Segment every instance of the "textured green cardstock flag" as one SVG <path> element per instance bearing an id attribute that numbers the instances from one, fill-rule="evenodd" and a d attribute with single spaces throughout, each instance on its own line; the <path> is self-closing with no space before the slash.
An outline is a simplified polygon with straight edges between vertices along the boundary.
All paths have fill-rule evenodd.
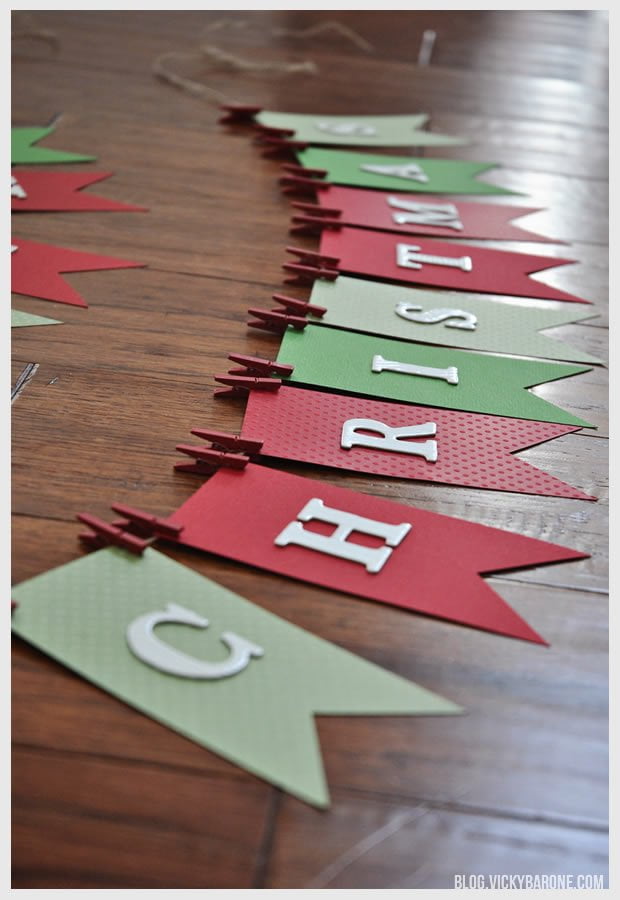
<path id="1" fill-rule="evenodd" d="M 326 171 L 325 180 L 330 183 L 399 191 L 411 191 L 427 193 L 476 194 L 497 194 L 505 195 L 517 193 L 489 183 L 476 180 L 476 176 L 495 167 L 496 163 L 453 160 L 376 155 L 314 147 L 309 147 L 296 153 L 299 164 L 307 168 Z"/>
<path id="2" fill-rule="evenodd" d="M 11 309 L 11 327 L 20 327 L 45 325 L 62 324 L 61 321 L 20 311 L 15 309 Z"/>
<path id="3" fill-rule="evenodd" d="M 46 164 L 84 162 L 94 161 L 96 157 L 47 148 L 35 146 L 37 142 L 54 132 L 54 126 L 47 127 L 15 127 L 11 129 L 11 163 L 16 165 L 33 164 Z"/>
<path id="4" fill-rule="evenodd" d="M 12 599 L 18 604 L 11 617 L 14 633 L 111 694 L 185 736 L 307 802 L 323 807 L 330 804 L 313 715 L 406 715 L 451 714 L 462 711 L 452 703 L 412 683 L 302 630 L 150 548 L 140 557 L 116 548 L 106 548 L 36 577 L 13 588 Z"/>
<path id="5" fill-rule="evenodd" d="M 294 140 L 316 144 L 332 144 L 366 146 L 453 146 L 468 143 L 465 139 L 421 130 L 430 117 L 426 114 L 412 115 L 355 116 L 314 115 L 261 111 L 255 117 L 255 122 L 266 128 L 281 129 L 294 132 L 291 136 Z"/>
<path id="6" fill-rule="evenodd" d="M 475 353 L 463 350 L 402 341 L 331 328 L 311 327 L 301 331 L 288 331 L 284 333 L 277 361 L 295 366 L 293 373 L 285 381 L 317 386 L 374 397 L 431 406 L 588 427 L 595 427 L 524 389 L 525 388 L 588 371 L 586 367 L 554 362 L 533 361 Z M 396 371 L 397 366 L 423 368 L 425 372 Z"/>
<path id="7" fill-rule="evenodd" d="M 311 303 L 327 309 L 323 317 L 310 320 L 320 324 L 418 342 L 525 356 L 599 364 L 601 360 L 556 339 L 540 334 L 540 330 L 591 318 L 593 313 L 561 309 L 550 309 L 480 298 L 463 292 L 435 291 L 399 286 L 340 276 L 334 281 L 316 280 L 312 288 Z"/>

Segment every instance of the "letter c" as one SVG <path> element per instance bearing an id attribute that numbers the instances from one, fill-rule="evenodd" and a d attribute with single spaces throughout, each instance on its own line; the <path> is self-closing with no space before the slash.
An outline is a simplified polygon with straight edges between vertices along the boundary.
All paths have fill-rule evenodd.
<path id="1" fill-rule="evenodd" d="M 149 612 L 135 619 L 127 628 L 126 639 L 131 652 L 143 662 L 166 673 L 186 678 L 213 680 L 231 676 L 239 673 L 248 666 L 252 658 L 261 658 L 265 652 L 262 648 L 231 632 L 223 632 L 220 639 L 229 647 L 231 652 L 227 659 L 216 663 L 198 659 L 175 648 L 158 638 L 154 633 L 155 626 L 164 623 L 178 623 L 200 628 L 207 628 L 209 624 L 208 620 L 194 612 L 176 604 L 169 603 L 164 611 Z"/>

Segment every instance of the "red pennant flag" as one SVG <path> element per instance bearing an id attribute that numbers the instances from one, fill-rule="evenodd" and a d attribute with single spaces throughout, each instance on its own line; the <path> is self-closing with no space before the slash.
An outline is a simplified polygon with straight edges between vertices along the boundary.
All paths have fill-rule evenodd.
<path id="1" fill-rule="evenodd" d="M 530 274 L 561 265 L 576 262 L 569 259 L 553 258 L 481 248 L 469 245 L 401 237 L 386 233 L 361 229 L 343 228 L 335 231 L 327 230 L 321 234 L 320 254 L 339 259 L 336 267 L 339 271 L 391 281 L 430 285 L 456 290 L 588 303 L 588 301 L 529 278 Z"/>
<path id="2" fill-rule="evenodd" d="M 15 293 L 83 307 L 89 306 L 81 295 L 69 285 L 60 273 L 138 267 L 142 267 L 146 264 L 94 254 L 37 242 L 13 238 L 11 258 L 12 266 L 12 283 L 11 290 Z"/>
<path id="3" fill-rule="evenodd" d="M 473 202 L 454 201 L 446 196 L 414 195 L 329 185 L 317 192 L 317 203 L 293 202 L 292 206 L 303 211 L 307 216 L 295 217 L 292 221 L 303 223 L 308 215 L 312 219 L 320 218 L 316 225 L 321 228 L 321 223 L 349 225 L 408 234 L 423 234 L 433 237 L 507 240 L 564 243 L 532 232 L 512 224 L 513 220 L 542 210 L 536 208 Z"/>
<path id="4" fill-rule="evenodd" d="M 276 393 L 249 391 L 241 439 L 262 441 L 261 455 L 391 477 L 498 490 L 590 500 L 596 499 L 516 457 L 512 453 L 578 430 L 571 426 L 374 400 L 366 398 L 281 386 Z"/>
<path id="5" fill-rule="evenodd" d="M 547 643 L 482 580 L 479 575 L 573 559 L 584 559 L 588 554 L 505 531 L 414 508 L 250 463 L 243 469 L 221 468 L 165 522 L 169 525 L 181 526 L 178 543 L 317 585 L 490 631 L 539 643 Z"/>
<path id="6" fill-rule="evenodd" d="M 106 172 L 53 172 L 48 170 L 12 169 L 11 204 L 12 211 L 147 211 L 142 207 L 125 204 L 82 191 L 85 187 L 110 177 L 114 173 Z"/>

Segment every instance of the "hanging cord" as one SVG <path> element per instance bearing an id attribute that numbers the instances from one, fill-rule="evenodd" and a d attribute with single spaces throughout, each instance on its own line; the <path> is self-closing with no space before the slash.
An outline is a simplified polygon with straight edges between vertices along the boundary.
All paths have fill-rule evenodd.
<path id="1" fill-rule="evenodd" d="M 212 44 L 199 44 L 198 48 L 192 52 L 174 51 L 166 51 L 158 56 L 152 64 L 152 70 L 155 76 L 195 96 L 221 103 L 239 103 L 217 89 L 179 74 L 167 65 L 172 60 L 186 62 L 207 61 L 217 67 L 248 74 L 267 75 L 298 74 L 316 75 L 320 70 L 314 60 L 305 60 L 290 63 L 277 61 L 258 62 L 224 50 Z M 325 22 L 300 30 L 275 28 L 270 31 L 273 36 L 307 39 L 329 31 L 344 37 L 366 52 L 372 52 L 374 48 L 363 38 L 351 29 L 337 22 Z M 230 28 L 239 31 L 251 25 L 247 20 L 237 20 L 221 19 L 210 24 L 202 33 L 204 39 L 208 34 Z"/>
<path id="2" fill-rule="evenodd" d="M 276 28 L 271 31 L 274 36 L 283 36 L 295 38 L 309 38 L 327 32 L 334 32 L 348 39 L 360 49 L 369 53 L 374 52 L 374 47 L 359 34 L 347 26 L 335 21 L 329 21 L 316 24 L 305 29 L 297 30 L 281 28 Z"/>

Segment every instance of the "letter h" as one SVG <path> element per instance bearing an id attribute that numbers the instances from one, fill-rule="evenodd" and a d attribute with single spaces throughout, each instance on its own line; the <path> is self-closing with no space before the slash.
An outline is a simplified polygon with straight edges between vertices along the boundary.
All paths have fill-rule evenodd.
<path id="1" fill-rule="evenodd" d="M 379 572 L 390 556 L 394 547 L 398 546 L 412 527 L 410 523 L 389 524 L 326 506 L 320 498 L 312 498 L 297 515 L 297 521 L 289 523 L 275 539 L 275 544 L 282 547 L 291 544 L 297 544 L 306 548 L 362 564 L 369 573 L 375 574 Z M 354 543 L 347 539 L 355 531 L 382 538 L 386 544 L 382 547 L 373 548 Z M 337 526 L 331 535 L 327 536 L 305 529 L 302 523 L 311 521 L 313 518 Z"/>

